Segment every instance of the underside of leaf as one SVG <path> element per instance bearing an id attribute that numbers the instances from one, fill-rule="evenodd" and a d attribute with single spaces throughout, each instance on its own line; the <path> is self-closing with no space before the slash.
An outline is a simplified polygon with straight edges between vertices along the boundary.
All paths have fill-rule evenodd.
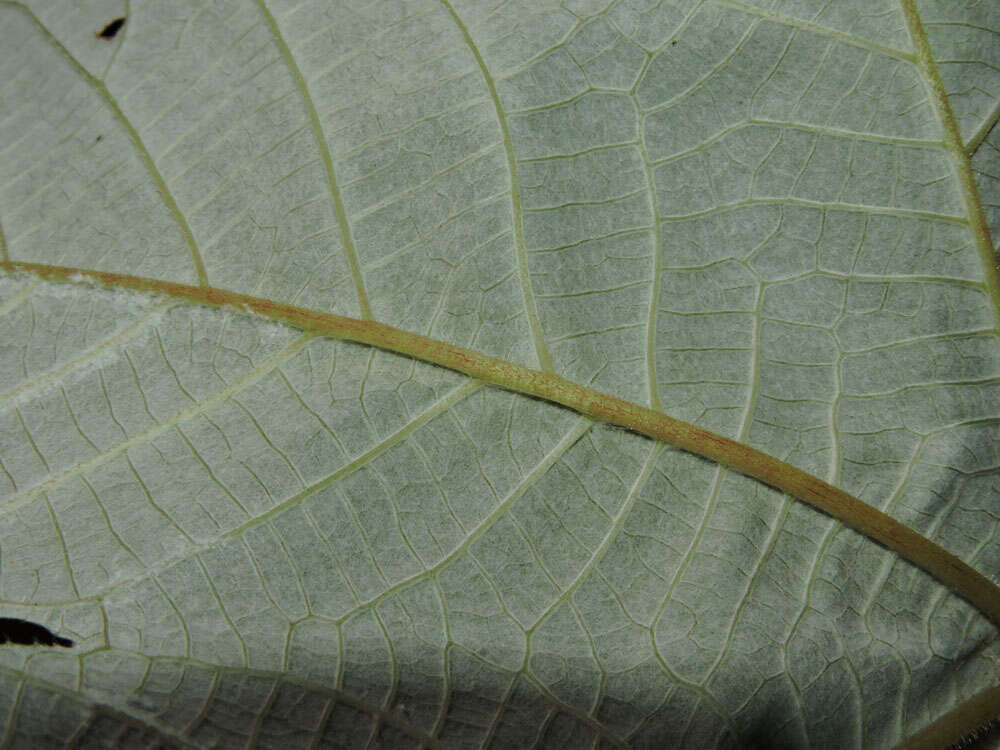
<path id="1" fill-rule="evenodd" d="M 985 726 L 997 711 L 1000 552 L 1000 273 L 993 239 L 1000 228 L 1000 7 L 947 1 L 565 0 L 561 2 L 250 0 L 94 3 L 0 2 L 0 616 L 14 636 L 0 646 L 0 709 L 4 746 L 431 747 L 941 747 Z"/>

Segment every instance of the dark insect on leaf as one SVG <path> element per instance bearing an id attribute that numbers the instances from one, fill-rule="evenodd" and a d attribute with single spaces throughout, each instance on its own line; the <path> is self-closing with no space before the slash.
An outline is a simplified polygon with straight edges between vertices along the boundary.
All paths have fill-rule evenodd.
<path id="1" fill-rule="evenodd" d="M 61 637 L 54 634 L 42 625 L 17 618 L 0 618 L 0 644 L 7 643 L 26 645 L 38 644 L 48 646 L 72 647 L 73 643 L 71 639 Z"/>
<path id="2" fill-rule="evenodd" d="M 101 39 L 108 40 L 114 38 L 125 22 L 125 17 L 119 17 L 108 23 L 96 36 Z"/>

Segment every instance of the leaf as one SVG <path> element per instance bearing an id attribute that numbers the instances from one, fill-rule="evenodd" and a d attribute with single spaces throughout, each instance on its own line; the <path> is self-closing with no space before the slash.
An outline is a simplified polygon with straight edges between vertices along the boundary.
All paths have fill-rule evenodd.
<path id="1" fill-rule="evenodd" d="M 569 379 L 594 404 L 625 398 L 754 447 L 862 498 L 995 580 L 1000 572 L 998 281 L 992 239 L 1000 229 L 998 12 L 984 3 L 587 2 L 500 4 L 431 0 L 408 3 L 259 3 L 0 4 L 0 239 L 6 275 L 0 276 L 0 613 L 73 640 L 72 650 L 0 646 L 0 712 L 10 746 L 379 747 L 892 747 L 951 712 L 948 740 L 989 718 L 998 675 L 995 625 L 933 576 L 799 500 L 696 454 L 589 417 L 526 385 Z M 407 344 L 340 341 L 312 323 L 323 313 L 399 328 Z M 523 384 L 429 355 L 458 346 L 496 359 Z M 111 40 L 94 35 L 125 16 Z"/>

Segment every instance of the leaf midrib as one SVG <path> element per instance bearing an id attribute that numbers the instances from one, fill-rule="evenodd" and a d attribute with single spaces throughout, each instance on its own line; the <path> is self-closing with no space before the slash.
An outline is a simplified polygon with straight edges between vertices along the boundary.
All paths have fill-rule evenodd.
<path id="1" fill-rule="evenodd" d="M 59 282 L 100 284 L 108 287 L 152 293 L 193 304 L 230 308 L 276 321 L 307 332 L 365 344 L 457 371 L 490 385 L 532 396 L 572 409 L 588 417 L 625 428 L 691 452 L 770 485 L 838 519 L 924 570 L 988 616 L 995 623 L 1000 625 L 1000 588 L 971 566 L 917 532 L 852 495 L 780 459 L 741 443 L 643 406 L 586 387 L 549 372 L 537 370 L 374 321 L 340 316 L 211 287 L 199 287 L 154 279 L 71 267 L 6 261 L 0 264 L 9 273 L 21 271 Z"/>

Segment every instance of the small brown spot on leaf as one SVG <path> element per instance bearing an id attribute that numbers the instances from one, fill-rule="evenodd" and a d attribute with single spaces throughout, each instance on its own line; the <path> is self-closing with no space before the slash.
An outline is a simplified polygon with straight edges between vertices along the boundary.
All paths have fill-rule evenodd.
<path id="1" fill-rule="evenodd" d="M 105 40 L 109 40 L 114 38 L 125 23 L 125 17 L 119 17 L 108 23 L 101 31 L 96 34 L 97 38 Z"/>
<path id="2" fill-rule="evenodd" d="M 69 647 L 73 646 L 73 641 L 56 635 L 42 625 L 17 618 L 0 618 L 0 644 L 9 643 L 24 645 L 38 644 L 48 646 L 58 645 L 64 647 Z"/>

